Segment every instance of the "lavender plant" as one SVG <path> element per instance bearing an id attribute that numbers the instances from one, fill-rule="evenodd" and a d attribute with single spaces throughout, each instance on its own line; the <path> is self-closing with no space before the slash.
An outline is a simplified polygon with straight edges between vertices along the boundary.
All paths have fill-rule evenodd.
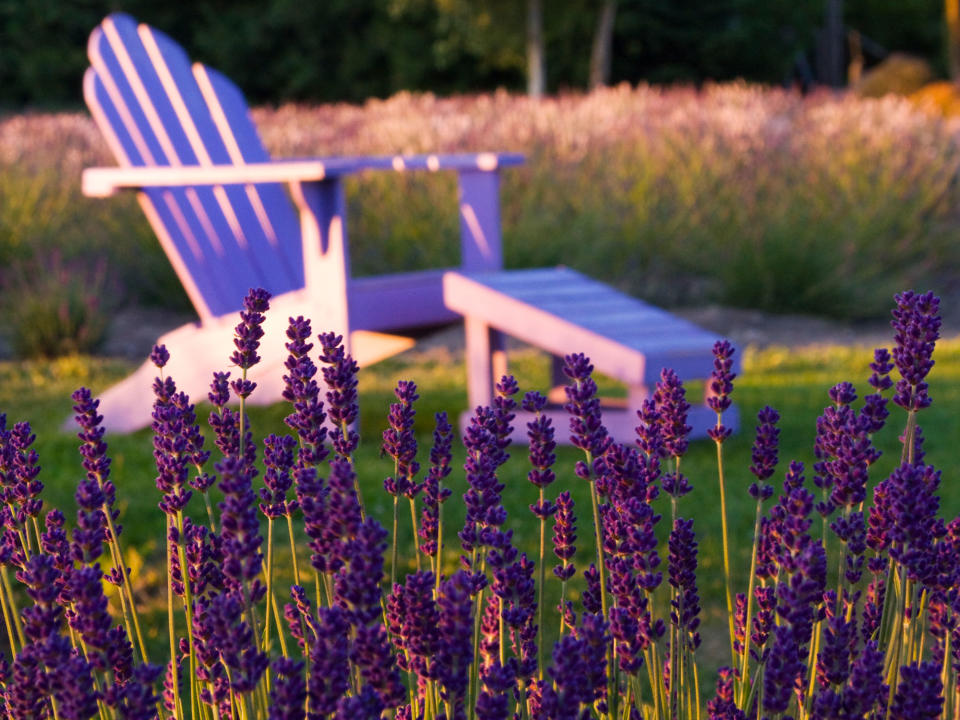
<path id="1" fill-rule="evenodd" d="M 29 424 L 0 422 L 0 603 L 9 651 L 0 660 L 0 716 L 8 718 L 135 718 L 304 720 L 391 717 L 415 720 L 691 719 L 956 718 L 960 713 L 960 520 L 939 517 L 939 472 L 926 461 L 919 414 L 933 402 L 927 382 L 940 325 L 937 297 L 909 292 L 896 296 L 894 348 L 874 352 L 869 393 L 858 407 L 852 383 L 835 384 L 817 424 L 811 480 L 802 463 L 790 461 L 776 497 L 773 481 L 779 462 L 779 412 L 767 406 L 758 415 L 747 494 L 757 503 L 746 591 L 733 594 L 732 554 L 723 538 L 731 664 L 718 669 L 715 693 L 703 688 L 697 535 L 682 510 L 694 483 L 680 471 L 688 434 L 684 389 L 668 369 L 639 414 L 635 444 L 617 444 L 605 430 L 587 357 L 573 354 L 566 359 L 571 439 L 585 454 L 572 471 L 555 466 L 556 429 L 545 413 L 546 397 L 528 392 L 519 405 L 531 414 L 528 478 L 539 494 L 529 509 L 539 523 L 539 554 L 532 560 L 514 543 L 500 470 L 508 460 L 518 383 L 504 376 L 492 407 L 478 407 L 465 434 L 466 522 L 460 529 L 444 528 L 442 508 L 451 493 L 453 427 L 438 413 L 427 474 L 421 484 L 413 426 L 416 386 L 401 381 L 383 433 L 383 450 L 395 463 L 384 487 L 393 497 L 393 533 L 361 509 L 353 451 L 356 446 L 356 365 L 335 335 L 319 335 L 328 407 L 324 407 L 306 319 L 290 319 L 285 399 L 294 407 L 285 420 L 295 435 L 269 434 L 259 446 L 244 410 L 269 296 L 252 290 L 237 332 L 234 382 L 225 371 L 212 377 L 210 424 L 221 456 L 211 471 L 191 400 L 163 372 L 169 353 L 155 348 L 154 448 L 158 507 L 165 513 L 168 652 L 156 665 L 148 659 L 139 617 L 144 610 L 124 563 L 116 495 L 96 399 L 84 388 L 74 394 L 84 475 L 76 486 L 77 520 L 70 528 L 61 509 L 43 509 L 40 463 Z M 730 344 L 718 343 L 710 399 L 723 488 L 722 444 L 730 434 L 721 421 L 734 390 Z M 890 400 L 904 412 L 900 463 L 887 477 L 871 478 L 880 454 L 871 439 L 888 421 Z M 595 559 L 585 567 L 574 563 L 577 523 L 569 483 L 589 483 Z M 396 509 L 401 494 L 410 502 L 417 562 L 399 563 Z M 443 549 L 455 529 L 463 552 L 458 570 L 446 563 Z M 546 527 L 551 518 L 556 565 L 547 574 Z M 296 562 L 301 532 L 308 540 L 309 570 Z M 547 608 L 547 583 L 559 584 L 560 606 Z M 274 539 L 273 524 L 284 517 L 290 543 Z M 584 586 L 577 599 L 568 595 L 568 582 L 579 572 Z M 670 527 L 659 527 L 664 502 L 670 511 Z M 214 506 L 207 490 L 216 485 L 223 499 Z M 112 586 L 119 607 L 112 613 L 106 590 Z M 386 548 L 391 546 L 390 581 L 386 583 Z M 231 392 L 241 401 L 237 411 L 227 406 Z"/>

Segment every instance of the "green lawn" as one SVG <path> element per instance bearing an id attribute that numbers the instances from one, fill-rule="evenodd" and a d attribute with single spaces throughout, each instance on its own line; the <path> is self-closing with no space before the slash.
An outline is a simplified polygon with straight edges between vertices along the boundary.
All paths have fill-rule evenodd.
<path id="1" fill-rule="evenodd" d="M 745 490 L 753 478 L 748 471 L 755 414 L 767 403 L 781 411 L 781 459 L 777 479 L 793 458 L 807 463 L 809 480 L 816 418 L 828 400 L 827 389 L 841 380 L 853 381 L 861 395 L 866 391 L 872 348 L 829 347 L 793 352 L 785 349 L 747 350 L 733 396 L 741 411 L 742 427 L 724 446 L 733 568 L 737 588 L 745 589 L 753 524 L 754 503 Z M 71 410 L 70 393 L 82 384 L 100 392 L 132 368 L 122 361 L 88 358 L 70 358 L 47 362 L 0 363 L 0 412 L 6 412 L 8 423 L 29 419 L 36 433 L 46 500 L 74 518 L 73 491 L 81 470 L 76 438 L 58 429 Z M 446 409 L 454 419 L 466 406 L 463 362 L 437 350 L 427 353 L 409 353 L 361 372 L 361 444 L 356 457 L 366 508 L 390 528 L 391 499 L 382 489 L 382 480 L 392 469 L 392 463 L 379 457 L 379 441 L 396 380 L 413 379 L 420 387 L 417 421 L 422 463 L 426 466 L 434 413 Z M 108 436 L 113 478 L 117 486 L 124 543 L 130 554 L 144 602 L 164 601 L 162 560 L 163 518 L 158 509 L 149 430 L 125 436 Z M 696 441 L 683 461 L 683 469 L 694 485 L 694 492 L 680 501 L 680 514 L 694 517 L 700 543 L 700 586 L 704 609 L 704 653 L 721 655 L 725 641 L 719 503 L 715 447 L 711 441 Z M 960 492 L 953 486 L 960 461 L 960 412 L 960 340 L 941 342 L 934 357 L 938 361 L 929 378 L 934 405 L 921 415 L 929 461 L 943 471 L 942 514 L 951 518 L 960 512 Z M 537 525 L 526 507 L 535 499 L 534 489 L 525 479 L 528 465 L 524 448 L 515 446 L 501 476 L 510 525 L 520 548 L 536 556 Z M 556 484 L 547 492 L 551 497 L 567 487 L 574 493 L 579 518 L 578 567 L 584 567 L 592 555 L 590 505 L 585 485 L 572 472 L 580 451 L 566 447 L 558 451 Z M 445 506 L 445 563 L 449 570 L 457 561 L 459 547 L 454 534 L 463 517 L 463 451 L 457 449 L 451 479 L 454 500 Z M 546 390 L 548 359 L 526 350 L 511 355 L 511 369 L 517 374 L 522 392 L 532 389 Z M 884 476 L 899 457 L 897 438 L 905 416 L 895 407 L 886 428 L 875 438 L 884 455 L 874 468 L 873 483 Z M 250 411 L 255 437 L 285 430 L 282 419 L 289 410 L 282 404 Z M 401 507 L 401 557 L 410 542 L 409 509 Z M 286 564 L 286 540 L 278 541 L 279 562 Z M 703 388 L 690 387 L 687 397 L 699 398 Z M 601 388 L 616 392 L 616 385 L 601 378 Z M 548 607 L 555 604 L 558 588 L 553 587 Z M 202 503 L 195 500 L 195 509 L 202 513 Z M 659 510 L 669 513 L 666 503 Z"/>

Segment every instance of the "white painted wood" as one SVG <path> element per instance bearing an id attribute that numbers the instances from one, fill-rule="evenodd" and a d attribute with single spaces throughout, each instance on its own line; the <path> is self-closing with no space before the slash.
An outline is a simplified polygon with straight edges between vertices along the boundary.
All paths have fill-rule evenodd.
<path id="1" fill-rule="evenodd" d="M 179 390 L 186 392 L 194 403 L 206 402 L 213 373 L 217 371 L 231 370 L 231 378 L 239 377 L 239 369 L 231 366 L 229 358 L 233 351 L 234 329 L 240 321 L 239 312 L 211 320 L 202 325 L 198 323 L 188 323 L 160 337 L 156 343 L 165 345 L 170 354 L 170 359 L 162 374 L 174 380 Z M 289 318 L 305 314 L 310 299 L 305 291 L 295 291 L 271 300 L 271 308 L 266 314 L 263 326 L 264 334 L 258 353 L 262 359 L 247 375 L 259 385 L 247 401 L 257 406 L 282 401 L 284 366 L 288 354 L 284 346 Z M 150 425 L 153 401 L 152 382 L 161 372 L 147 360 L 132 374 L 100 395 L 100 412 L 104 418 L 103 425 L 109 432 L 128 433 Z M 353 357 L 361 368 L 413 347 L 414 341 L 410 338 L 366 331 L 358 331 L 351 334 L 350 341 Z M 322 325 L 315 324 L 315 332 L 327 331 Z M 71 419 L 67 427 L 74 427 Z"/>

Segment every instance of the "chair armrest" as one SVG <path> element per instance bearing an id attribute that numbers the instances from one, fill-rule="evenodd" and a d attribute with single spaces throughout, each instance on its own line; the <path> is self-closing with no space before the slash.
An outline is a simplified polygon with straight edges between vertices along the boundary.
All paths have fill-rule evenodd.
<path id="1" fill-rule="evenodd" d="M 89 168 L 82 172 L 82 190 L 85 195 L 95 197 L 105 197 L 115 194 L 118 190 L 148 187 L 177 187 L 195 185 L 219 185 L 309 181 L 315 181 L 357 170 L 357 160 L 352 158 L 332 158 L 326 159 L 280 161 L 239 165 L 123 167 L 113 168 Z"/>
<path id="2" fill-rule="evenodd" d="M 317 181 L 365 170 L 419 170 L 493 171 L 501 167 L 521 164 L 524 159 L 522 155 L 511 153 L 480 153 L 476 154 L 346 157 L 285 160 L 239 165 L 123 167 L 111 168 L 89 168 L 82 172 L 82 190 L 85 195 L 93 197 L 107 197 L 120 190 L 148 187 L 177 187 L 195 185 L 217 185 Z"/>

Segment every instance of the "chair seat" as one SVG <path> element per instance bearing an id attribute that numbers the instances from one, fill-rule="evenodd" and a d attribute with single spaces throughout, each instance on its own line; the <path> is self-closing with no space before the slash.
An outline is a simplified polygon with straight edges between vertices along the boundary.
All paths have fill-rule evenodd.
<path id="1" fill-rule="evenodd" d="M 567 268 L 531 269 L 468 274 L 449 271 L 444 277 L 444 301 L 447 307 L 467 317 L 475 318 L 495 329 L 556 355 L 562 355 L 580 349 L 587 351 L 596 369 L 629 385 L 650 385 L 655 383 L 663 367 L 670 367 L 683 379 L 703 378 L 709 375 L 713 362 L 712 349 L 717 337 L 689 322 Z"/>

